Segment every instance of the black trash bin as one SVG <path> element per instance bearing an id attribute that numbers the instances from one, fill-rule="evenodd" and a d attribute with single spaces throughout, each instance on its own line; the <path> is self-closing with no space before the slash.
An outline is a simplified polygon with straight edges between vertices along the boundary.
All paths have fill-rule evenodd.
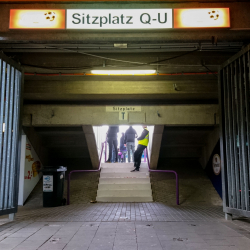
<path id="1" fill-rule="evenodd" d="M 62 166 L 58 166 L 60 167 L 46 167 L 42 170 L 43 174 L 43 207 L 53 207 L 60 206 L 66 203 L 66 201 L 63 197 L 64 188 L 65 174 L 66 170 L 67 172 L 67 168 Z"/>

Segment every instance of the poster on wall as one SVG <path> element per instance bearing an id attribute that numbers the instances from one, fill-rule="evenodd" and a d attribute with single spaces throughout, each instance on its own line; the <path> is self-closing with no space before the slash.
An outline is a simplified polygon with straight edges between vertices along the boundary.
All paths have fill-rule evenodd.
<path id="1" fill-rule="evenodd" d="M 213 171 L 215 175 L 219 175 L 221 171 L 221 163 L 220 156 L 217 154 L 216 153 L 213 157 L 212 166 L 213 164 Z"/>
<path id="2" fill-rule="evenodd" d="M 43 174 L 38 171 L 42 169 L 42 165 L 35 151 L 30 142 L 26 136 L 27 135 L 22 135 L 22 145 L 21 154 L 20 171 L 19 192 L 19 200 L 18 204 L 23 205 L 26 200 L 40 179 L 42 175 Z"/>

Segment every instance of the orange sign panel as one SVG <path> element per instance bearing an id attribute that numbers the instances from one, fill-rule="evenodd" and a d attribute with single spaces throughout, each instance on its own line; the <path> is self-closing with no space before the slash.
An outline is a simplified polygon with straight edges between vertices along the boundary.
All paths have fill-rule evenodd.
<path id="1" fill-rule="evenodd" d="M 204 8 L 202 9 L 174 9 L 174 28 L 229 28 L 230 26 L 230 19 L 229 8 Z"/>
<path id="2" fill-rule="evenodd" d="M 65 29 L 65 10 L 52 9 L 34 10 L 11 9 L 10 12 L 10 21 L 9 28 L 12 29 Z"/>

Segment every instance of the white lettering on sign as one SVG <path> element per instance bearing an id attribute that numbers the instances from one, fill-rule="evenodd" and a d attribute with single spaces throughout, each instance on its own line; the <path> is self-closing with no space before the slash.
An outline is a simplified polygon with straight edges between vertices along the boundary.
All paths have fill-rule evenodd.
<path id="1" fill-rule="evenodd" d="M 140 112 L 141 110 L 141 106 L 106 106 L 106 112 L 125 112 L 123 111 L 130 112 Z"/>
<path id="2" fill-rule="evenodd" d="M 68 9 L 67 12 L 66 25 L 67 29 L 165 29 L 173 27 L 172 20 L 172 9 L 102 9 L 104 10 L 96 9 Z"/>

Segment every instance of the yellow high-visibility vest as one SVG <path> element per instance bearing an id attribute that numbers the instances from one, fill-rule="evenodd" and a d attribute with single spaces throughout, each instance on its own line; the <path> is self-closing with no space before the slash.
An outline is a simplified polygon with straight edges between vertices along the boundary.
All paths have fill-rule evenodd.
<path id="1" fill-rule="evenodd" d="M 149 138 L 149 132 L 144 139 L 138 141 L 138 144 L 145 146 L 148 146 Z M 145 128 L 147 131 L 149 130 Z"/>

